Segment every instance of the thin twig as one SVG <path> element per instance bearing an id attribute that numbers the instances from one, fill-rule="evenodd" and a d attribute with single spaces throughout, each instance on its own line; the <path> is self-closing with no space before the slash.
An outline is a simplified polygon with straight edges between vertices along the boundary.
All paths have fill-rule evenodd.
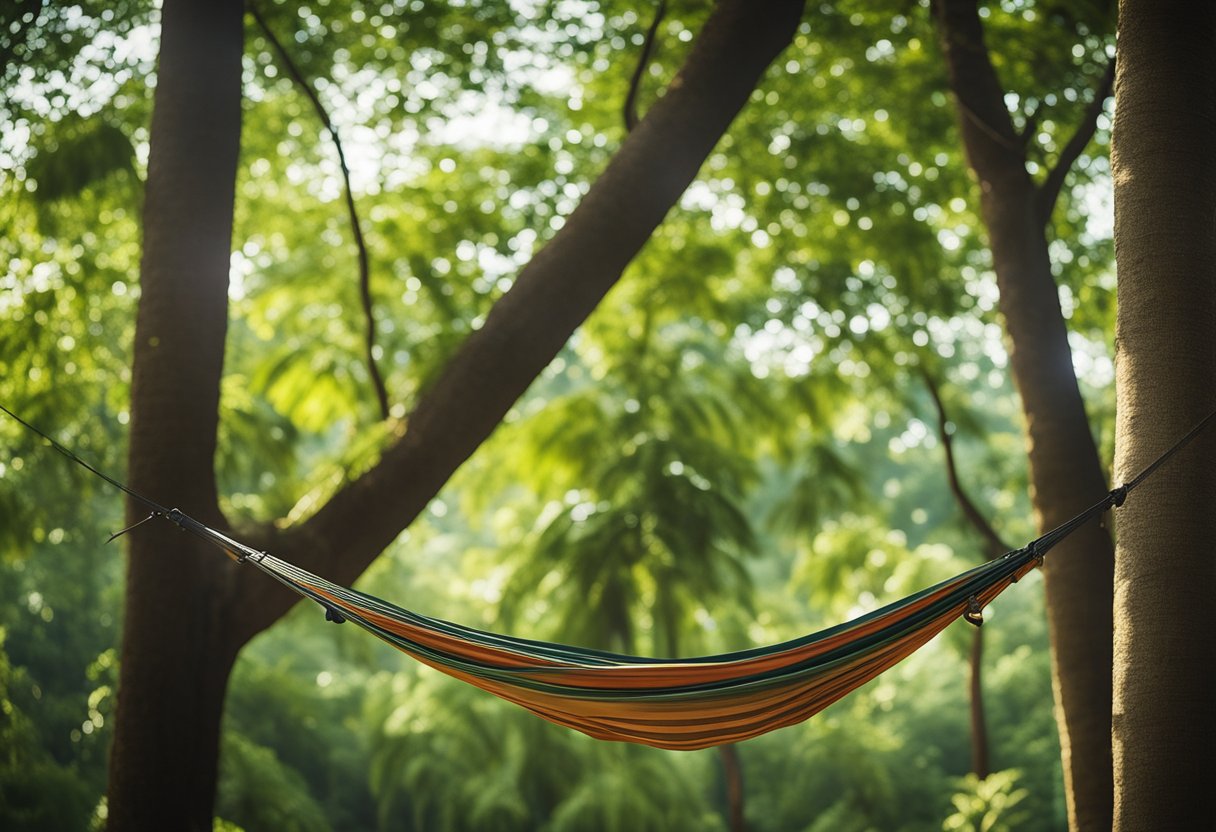
<path id="1" fill-rule="evenodd" d="M 953 446 L 953 435 L 949 428 L 947 413 L 936 382 L 930 373 L 922 367 L 922 375 L 932 398 L 938 415 L 939 436 L 944 449 L 949 485 L 963 514 L 976 531 L 985 539 L 990 557 L 998 557 L 1014 548 L 1007 545 L 980 511 L 962 485 L 957 469 Z"/>
<path id="2" fill-rule="evenodd" d="M 637 100 L 643 75 L 653 53 L 659 27 L 666 14 L 667 8 L 667 0 L 659 0 L 655 16 L 653 21 L 647 32 L 639 59 L 631 78 L 629 89 L 624 106 L 624 119 L 627 132 L 632 132 L 640 120 L 637 111 Z"/>
<path id="3" fill-rule="evenodd" d="M 366 324 L 365 331 L 365 354 L 370 376 L 378 402 L 381 418 L 386 420 L 390 414 L 390 406 L 386 386 L 375 359 L 376 329 L 370 285 L 369 257 L 353 194 L 350 173 L 339 134 L 318 96 L 282 44 L 273 32 L 255 4 L 249 3 L 249 11 L 267 39 L 271 44 L 294 81 L 309 100 L 331 138 L 336 150 L 344 185 L 345 200 L 358 257 L 360 296 Z"/>
<path id="4" fill-rule="evenodd" d="M 1117 59 L 1112 57 L 1094 93 L 1094 97 L 1086 109 L 1074 133 L 1062 151 L 1055 165 L 1050 171 L 1036 193 L 1036 209 L 1041 222 L 1045 225 L 1050 219 L 1067 174 L 1094 135 L 1099 115 L 1103 112 L 1106 100 L 1112 92 Z"/>

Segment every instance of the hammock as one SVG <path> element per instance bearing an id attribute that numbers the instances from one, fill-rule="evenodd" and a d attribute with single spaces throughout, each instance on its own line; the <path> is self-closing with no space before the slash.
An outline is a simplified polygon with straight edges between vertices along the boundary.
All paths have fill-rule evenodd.
<path id="1" fill-rule="evenodd" d="M 56 450 L 152 509 L 148 519 L 162 517 L 218 546 L 240 563 L 251 563 L 299 595 L 321 604 L 331 622 L 351 621 L 424 664 L 516 704 L 548 720 L 600 739 L 634 742 L 668 749 L 691 750 L 740 741 L 806 720 L 916 651 L 959 617 L 979 626 L 984 606 L 1042 562 L 1046 552 L 1090 519 L 1123 503 L 1129 492 L 1216 418 L 1214 411 L 1133 479 L 1110 492 L 1104 499 L 1024 547 L 844 624 L 776 645 L 699 658 L 651 659 L 495 634 L 420 615 L 326 580 L 264 552 L 260 552 L 174 509 L 167 509 L 98 470 L 0 404 L 1 410 L 48 441 Z"/>
<path id="2" fill-rule="evenodd" d="M 419 615 L 366 594 L 336 585 L 268 554 L 250 551 L 241 556 L 297 593 L 322 605 L 331 621 L 351 621 L 423 663 L 523 707 L 548 720 L 599 739 L 627 741 L 669 749 L 691 750 L 744 740 L 807 719 L 914 652 L 961 615 L 978 624 L 982 607 L 1042 561 L 1040 555 L 1026 548 L 1011 553 L 847 623 L 782 644 L 707 657 L 684 659 L 649 659 L 494 634 Z"/>
<path id="3" fill-rule="evenodd" d="M 321 605 L 328 621 L 355 623 L 420 662 L 520 706 L 545 719 L 599 739 L 624 741 L 677 750 L 693 750 L 740 741 L 806 720 L 918 650 L 958 617 L 980 626 L 983 607 L 1043 561 L 1045 552 L 1089 519 L 1121 503 L 1135 482 L 1109 493 L 1104 500 L 1028 545 L 854 620 L 780 644 L 706 657 L 661 659 L 632 656 L 486 632 L 411 612 L 368 594 L 337 585 L 266 552 L 256 550 L 176 510 L 154 505 L 147 520 L 160 516 L 218 546 L 239 563 L 252 564 L 294 592 Z"/>

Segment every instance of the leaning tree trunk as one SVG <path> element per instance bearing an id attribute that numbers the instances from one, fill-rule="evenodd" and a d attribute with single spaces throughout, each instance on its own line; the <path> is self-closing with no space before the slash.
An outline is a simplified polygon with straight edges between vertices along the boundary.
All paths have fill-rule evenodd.
<path id="1" fill-rule="evenodd" d="M 1009 347 L 1011 367 L 1025 417 L 1033 505 L 1040 530 L 1051 529 L 1102 497 L 1108 489 L 1073 369 L 1066 328 L 1051 267 L 1044 228 L 1060 184 L 1054 175 L 1038 188 L 1027 171 L 1024 147 L 1004 106 L 1004 94 L 987 52 L 976 0 L 936 0 L 935 13 L 959 114 L 958 120 L 968 162 L 979 181 L 981 212 L 988 234 Z M 1095 524 L 1078 530 L 1054 550 L 1044 569 L 1052 656 L 1053 680 L 1070 828 L 1104 830 L 1110 828 L 1112 783 L 1110 742 L 1113 549 L 1107 532 Z"/>
<path id="2" fill-rule="evenodd" d="M 676 80 L 635 129 L 564 226 L 526 268 L 418 404 L 403 435 L 370 470 L 347 485 L 306 523 L 283 531 L 272 525 L 246 531 L 246 537 L 335 579 L 350 582 L 419 513 L 457 467 L 477 448 L 608 291 L 687 187 L 772 60 L 791 41 L 801 16 L 802 0 L 774 0 L 760 7 L 743 0 L 724 0 L 716 5 Z M 235 174 L 239 142 L 242 5 L 238 0 L 165 0 L 147 189 L 142 287 L 135 348 L 129 480 L 136 489 L 223 529 L 213 472 L 219 384 L 222 371 Z M 296 598 L 253 573 L 245 573 L 171 529 L 149 526 L 132 535 L 117 714 L 108 795 L 110 830 L 209 830 L 216 782 L 219 730 L 226 681 L 239 647 L 284 614 Z"/>
<path id="3" fill-rule="evenodd" d="M 1115 187 L 1115 237 L 1118 275 L 1116 472 L 1127 480 L 1216 407 L 1216 105 L 1216 5 L 1178 0 L 1121 0 L 1117 102 L 1112 158 Z M 1216 816 L 1216 709 L 1213 702 L 1216 632 L 1203 616 L 1216 594 L 1216 428 L 1211 428 L 1136 492 L 1119 512 L 1115 583 L 1114 746 L 1116 828 L 1128 830 L 1196 828 Z"/>
<path id="4" fill-rule="evenodd" d="M 169 505 L 200 507 L 205 522 L 219 522 L 213 469 L 220 379 L 223 360 L 234 189 L 241 125 L 241 60 L 243 45 L 243 3 L 239 0 L 165 0 L 146 193 L 140 303 L 135 337 L 132 391 L 129 478 L 133 488 Z M 226 634 L 224 573 L 214 569 L 216 555 L 167 526 L 148 526 L 129 536 L 129 560 L 115 739 L 111 752 L 108 802 L 110 830 L 209 830 L 217 775 L 219 724 L 225 687 L 236 649 Z M 140 519 L 141 506 L 129 504 L 130 520 Z"/>

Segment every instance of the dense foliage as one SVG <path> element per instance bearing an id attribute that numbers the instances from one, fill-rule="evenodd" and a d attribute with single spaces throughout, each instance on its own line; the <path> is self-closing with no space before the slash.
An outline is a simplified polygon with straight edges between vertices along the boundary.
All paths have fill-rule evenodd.
<path id="1" fill-rule="evenodd" d="M 942 383 L 966 486 L 1009 541 L 1032 536 L 1021 441 L 984 244 L 926 3 L 840 1 L 811 4 L 801 30 L 682 200 L 616 288 L 490 440 L 361 581 L 361 588 L 429 614 L 512 633 L 659 655 L 720 651 L 789 638 L 873 608 L 975 563 L 984 544 L 958 515 L 922 373 Z M 380 422 L 369 378 L 356 260 L 334 145 L 298 80 L 314 89 L 342 139 L 366 239 L 378 336 L 375 352 L 398 420 L 531 256 L 560 225 L 626 134 L 621 108 L 653 9 L 621 2 L 455 2 L 323 0 L 309 6 L 253 0 L 292 61 L 289 67 L 251 16 L 218 471 L 227 513 L 238 521 L 304 517 L 375 455 L 395 423 Z M 726 829 L 723 774 L 713 752 L 681 754 L 591 742 L 412 664 L 374 640 L 301 607 L 244 651 L 229 685 L 217 830 Z M 18 3 L 3 24 L 3 107 L 0 111 L 0 400 L 108 471 L 122 473 L 158 10 L 153 3 Z M 1003 597 L 988 616 L 984 691 L 995 775 L 969 778 L 967 627 L 961 622 L 911 660 L 809 722 L 739 747 L 751 830 L 1061 829 L 1064 815 L 1040 581 L 1036 575 Z M 121 499 L 0 419 L 0 825 L 7 829 L 87 829 L 100 824 L 121 615 L 121 550 L 100 545 L 121 522 Z M 1003 80 L 1024 93 L 1006 102 L 1047 166 L 1079 116 L 1110 47 L 1106 4 L 1006 0 L 985 7 Z M 1082 157 L 1053 233 L 1081 381 L 1093 390 L 1103 442 L 1113 320 L 1104 158 Z M 663 92 L 708 10 L 705 2 L 669 2 L 640 89 L 641 110 Z"/>

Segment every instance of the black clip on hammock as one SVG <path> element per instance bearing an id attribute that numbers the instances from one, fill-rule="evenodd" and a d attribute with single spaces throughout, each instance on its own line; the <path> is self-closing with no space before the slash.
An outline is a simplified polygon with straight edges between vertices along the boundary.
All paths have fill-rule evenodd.
<path id="1" fill-rule="evenodd" d="M 1024 547 L 900 600 L 839 625 L 778 644 L 707 657 L 661 659 L 623 655 L 481 631 L 414 613 L 365 594 L 330 582 L 271 555 L 245 545 L 175 509 L 165 508 L 92 467 L 54 440 L 0 405 L 0 409 L 49 442 L 55 449 L 152 510 L 148 518 L 161 517 L 217 546 L 238 562 L 250 562 L 294 592 L 323 606 L 329 621 L 349 620 L 421 662 L 516 704 L 548 720 L 599 739 L 626 741 L 679 750 L 692 750 L 745 739 L 803 721 L 902 660 L 939 633 L 960 615 L 974 625 L 982 624 L 982 608 L 1019 577 L 1040 564 L 1046 552 L 1095 515 L 1122 504 L 1130 492 L 1216 418 L 1214 411 L 1128 483 L 1111 491 L 1104 499 Z"/>

